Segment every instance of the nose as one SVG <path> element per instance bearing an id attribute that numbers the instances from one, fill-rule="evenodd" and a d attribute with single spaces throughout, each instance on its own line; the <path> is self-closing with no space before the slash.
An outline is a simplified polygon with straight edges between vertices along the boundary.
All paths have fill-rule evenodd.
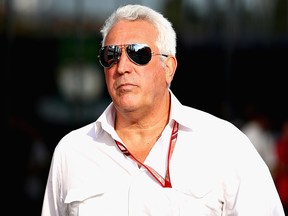
<path id="1" fill-rule="evenodd" d="M 132 63 L 129 58 L 126 51 L 126 47 L 122 46 L 121 49 L 121 55 L 119 57 L 117 64 L 117 69 L 118 73 L 122 74 L 126 73 L 130 71 L 129 69 L 131 64 L 129 63 Z"/>

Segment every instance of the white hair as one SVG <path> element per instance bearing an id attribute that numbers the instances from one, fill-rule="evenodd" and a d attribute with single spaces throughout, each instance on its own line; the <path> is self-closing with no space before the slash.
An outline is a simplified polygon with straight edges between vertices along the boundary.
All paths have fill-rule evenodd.
<path id="1" fill-rule="evenodd" d="M 146 6 L 139 5 L 135 4 L 134 5 L 128 4 L 120 7 L 108 17 L 100 31 L 102 35 L 103 40 L 102 41 L 102 46 L 104 43 L 107 35 L 111 29 L 118 21 L 123 20 L 135 21 L 136 20 L 143 20 L 149 22 L 154 25 L 158 32 L 158 36 L 156 40 L 156 45 L 161 53 L 176 56 L 176 33 L 172 26 L 171 22 L 167 19 L 160 13 Z"/>

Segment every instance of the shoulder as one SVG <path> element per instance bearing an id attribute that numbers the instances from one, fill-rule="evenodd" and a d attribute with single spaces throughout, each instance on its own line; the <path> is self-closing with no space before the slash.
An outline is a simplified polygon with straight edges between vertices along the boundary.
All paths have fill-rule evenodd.
<path id="1" fill-rule="evenodd" d="M 239 152 L 251 152 L 253 155 L 255 151 L 254 147 L 251 142 L 245 134 L 235 125 L 229 121 L 204 111 L 187 106 L 183 105 L 177 120 L 179 124 L 179 131 L 183 137 L 184 136 L 186 140 L 192 140 L 196 143 L 200 144 L 200 148 L 206 149 L 210 149 L 216 153 L 217 151 L 220 155 L 224 154 L 223 157 L 229 152 L 230 156 L 239 154 Z"/>
<path id="2" fill-rule="evenodd" d="M 202 110 L 194 108 L 193 107 L 181 104 L 180 102 L 173 93 L 171 93 L 172 97 L 171 96 L 172 101 L 171 106 L 171 118 L 177 121 L 180 125 L 191 129 L 200 131 L 202 130 L 206 131 L 206 132 L 210 130 L 215 131 L 230 130 L 239 132 L 239 129 L 230 122 L 217 116 Z"/>
<path id="3" fill-rule="evenodd" d="M 192 129 L 197 130 L 204 130 L 206 131 L 210 130 L 219 132 L 223 131 L 227 132 L 227 130 L 229 131 L 233 131 L 238 133 L 242 133 L 233 123 L 227 120 L 205 111 L 194 108 L 188 106 L 182 105 L 182 110 L 181 112 L 182 114 L 180 118 L 183 123 L 183 125 L 192 127 Z"/>
<path id="4" fill-rule="evenodd" d="M 93 122 L 88 124 L 74 130 L 73 130 L 66 134 L 61 138 L 56 146 L 55 150 L 58 151 L 62 151 L 66 149 L 82 147 L 84 143 L 88 143 L 95 139 L 95 122 Z"/>

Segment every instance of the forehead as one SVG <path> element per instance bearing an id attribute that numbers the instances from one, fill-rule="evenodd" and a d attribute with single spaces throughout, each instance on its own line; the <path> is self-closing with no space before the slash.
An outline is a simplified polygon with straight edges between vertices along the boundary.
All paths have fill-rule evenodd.
<path id="1" fill-rule="evenodd" d="M 105 45 L 114 44 L 121 44 L 140 43 L 145 43 L 149 45 L 154 45 L 157 37 L 157 31 L 155 27 L 149 22 L 141 20 L 133 21 L 128 21 L 124 20 L 126 21 L 120 21 L 115 24 L 111 29 L 107 35 L 105 42 Z"/>

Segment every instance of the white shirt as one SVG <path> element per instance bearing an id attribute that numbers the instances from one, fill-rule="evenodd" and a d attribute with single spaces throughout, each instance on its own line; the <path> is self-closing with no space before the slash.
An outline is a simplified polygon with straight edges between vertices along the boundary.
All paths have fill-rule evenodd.
<path id="1" fill-rule="evenodd" d="M 42 216 L 132 216 L 229 216 L 233 215 L 248 216 L 284 216 L 283 208 L 268 168 L 247 137 L 231 123 L 204 112 L 182 105 L 171 92 L 171 106 L 170 121 L 160 138 L 151 151 L 145 162 L 163 176 L 165 177 L 168 147 L 174 120 L 179 123 L 178 139 L 170 163 L 170 175 L 172 188 L 163 188 L 143 167 L 139 168 L 136 162 L 122 153 L 116 145 L 115 140 L 124 144 L 118 136 L 114 129 L 115 111 L 112 102 L 95 122 L 73 131 L 62 138 L 55 149 L 48 178 L 42 210 Z"/>

